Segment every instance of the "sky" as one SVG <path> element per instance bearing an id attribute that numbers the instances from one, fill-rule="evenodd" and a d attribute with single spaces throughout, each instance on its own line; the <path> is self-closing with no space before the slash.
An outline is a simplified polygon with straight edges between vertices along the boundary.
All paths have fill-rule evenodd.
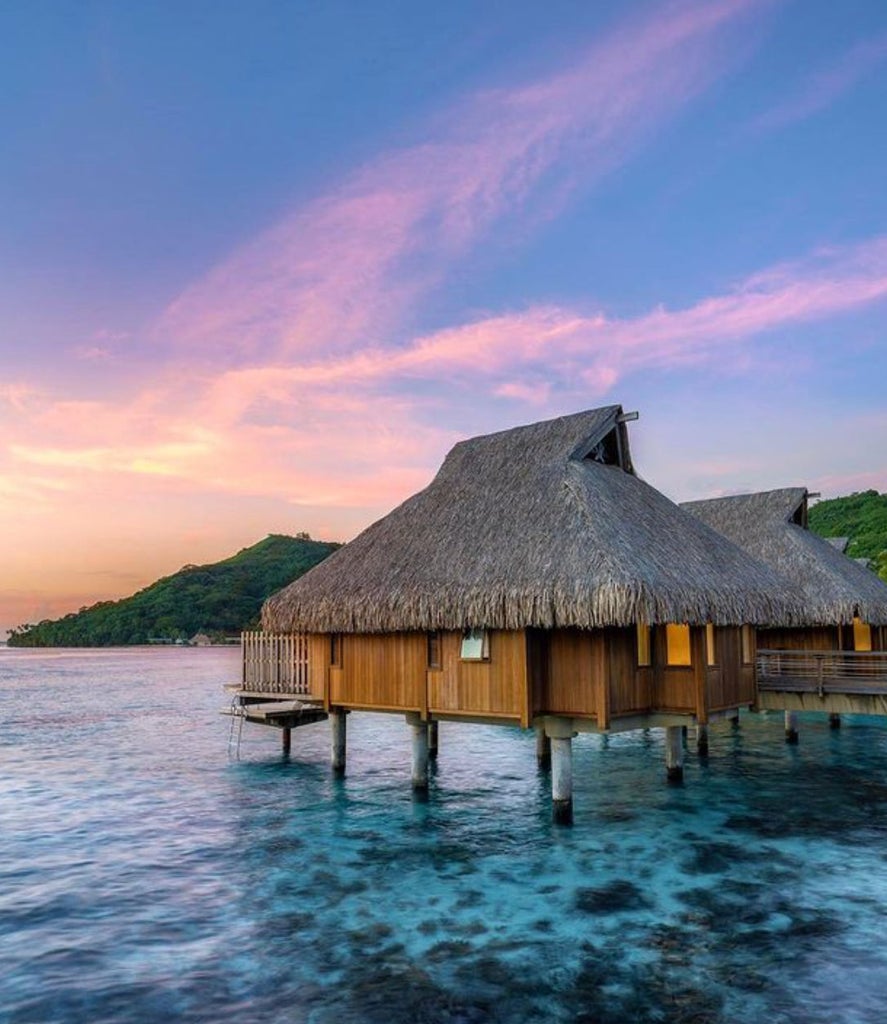
<path id="1" fill-rule="evenodd" d="M 882 0 L 640 0 L 616 4 L 566 0 L 450 0 L 445 4 L 398 0 L 156 0 L 5 0 L 0 13 L 0 631 L 126 595 L 188 563 L 213 562 L 276 532 L 345 541 L 429 482 L 449 448 L 461 438 L 607 404 L 640 411 L 630 437 L 639 475 L 677 501 L 799 484 L 828 496 L 887 486 L 887 9 Z"/>

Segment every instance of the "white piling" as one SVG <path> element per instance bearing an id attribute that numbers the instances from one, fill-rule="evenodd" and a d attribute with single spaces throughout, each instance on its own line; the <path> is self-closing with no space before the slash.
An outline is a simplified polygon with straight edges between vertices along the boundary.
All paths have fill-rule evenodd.
<path id="1" fill-rule="evenodd" d="M 553 816 L 555 822 L 562 824 L 571 824 L 573 819 L 572 778 L 572 738 L 554 738 L 550 739 Z"/>

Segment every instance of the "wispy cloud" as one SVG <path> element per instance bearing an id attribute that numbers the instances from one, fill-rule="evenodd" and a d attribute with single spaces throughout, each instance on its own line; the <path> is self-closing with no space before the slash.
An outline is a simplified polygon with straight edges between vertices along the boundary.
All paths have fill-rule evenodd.
<path id="1" fill-rule="evenodd" d="M 606 395 L 622 380 L 641 371 L 695 365 L 735 375 L 751 342 L 795 324 L 826 320 L 887 299 L 887 237 L 859 245 L 819 251 L 802 260 L 771 267 L 744 280 L 728 293 L 706 297 L 683 309 L 658 308 L 628 319 L 549 306 L 493 316 L 421 337 L 399 349 L 375 349 L 305 362 L 226 370 L 189 384 L 187 404 L 177 386 L 154 388 L 129 403 L 44 402 L 39 409 L 32 405 L 20 440 L 13 431 L 8 451 L 17 464 L 44 477 L 51 467 L 63 482 L 67 473 L 126 474 L 170 479 L 232 494 L 271 494 L 296 504 L 381 506 L 422 486 L 442 453 L 458 436 L 449 428 L 434 425 L 433 407 L 451 407 L 461 396 L 488 402 L 490 395 L 533 408 Z"/>
<path id="2" fill-rule="evenodd" d="M 439 282 L 451 266 L 507 215 L 526 210 L 543 186 L 546 197 L 587 186 L 625 160 L 641 140 L 677 113 L 726 68 L 722 34 L 762 0 L 718 0 L 714 2 L 672 4 L 643 21 L 631 22 L 587 50 L 569 69 L 517 88 L 492 90 L 473 96 L 434 120 L 428 139 L 374 160 L 308 206 L 295 211 L 184 291 L 167 309 L 157 328 L 157 339 L 181 351 L 208 353 L 229 365 L 247 356 L 260 361 L 340 351 L 403 336 L 404 323 L 417 298 Z"/>
<path id="3" fill-rule="evenodd" d="M 806 119 L 826 109 L 850 92 L 868 75 L 887 60 L 887 33 L 882 33 L 870 39 L 861 41 L 844 53 L 828 67 L 820 70 L 805 79 L 796 93 L 788 97 L 755 119 L 752 127 L 764 130 L 777 128 Z"/>

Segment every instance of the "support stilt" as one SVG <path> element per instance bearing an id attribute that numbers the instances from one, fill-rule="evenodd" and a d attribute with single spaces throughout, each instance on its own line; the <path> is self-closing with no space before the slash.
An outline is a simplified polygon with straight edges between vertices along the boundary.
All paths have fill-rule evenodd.
<path id="1" fill-rule="evenodd" d="M 699 724 L 697 728 L 696 742 L 698 755 L 701 757 L 707 757 L 709 753 L 709 739 L 708 726 Z"/>
<path id="2" fill-rule="evenodd" d="M 841 725 L 841 715 L 838 713 L 830 713 L 829 716 L 829 725 L 830 729 L 835 730 L 840 729 Z"/>
<path id="3" fill-rule="evenodd" d="M 426 722 L 411 722 L 412 734 L 412 757 L 411 774 L 413 790 L 428 790 L 429 736 L 429 730 Z"/>
<path id="4" fill-rule="evenodd" d="M 551 741 L 545 732 L 544 726 L 536 726 L 535 730 L 536 742 L 536 754 L 537 764 L 540 769 L 547 769 L 551 767 Z"/>
<path id="5" fill-rule="evenodd" d="M 786 743 L 795 744 L 799 743 L 798 720 L 798 712 L 786 710 L 784 718 Z"/>
<path id="6" fill-rule="evenodd" d="M 728 716 L 731 723 L 733 729 L 739 729 L 740 721 L 739 710 L 733 712 Z"/>
<path id="7" fill-rule="evenodd" d="M 346 718 L 347 714 L 343 709 L 329 711 L 329 718 L 331 726 L 331 761 L 333 772 L 338 775 L 344 775 L 346 764 Z"/>
<path id="8" fill-rule="evenodd" d="M 427 724 L 428 732 L 428 754 L 430 759 L 436 760 L 438 754 L 439 744 L 439 733 L 437 721 L 432 721 Z"/>
<path id="9" fill-rule="evenodd" d="M 572 778 L 572 739 L 568 737 L 551 737 L 550 742 L 553 815 L 554 822 L 560 824 L 573 824 Z"/>
<path id="10" fill-rule="evenodd" d="M 677 783 L 682 781 L 683 777 L 683 728 L 679 726 L 667 726 L 665 732 L 665 748 L 667 779 L 669 783 Z"/>
<path id="11" fill-rule="evenodd" d="M 292 730 L 288 727 L 284 727 L 282 730 L 282 753 L 284 757 L 289 757 L 291 750 L 291 734 Z"/>

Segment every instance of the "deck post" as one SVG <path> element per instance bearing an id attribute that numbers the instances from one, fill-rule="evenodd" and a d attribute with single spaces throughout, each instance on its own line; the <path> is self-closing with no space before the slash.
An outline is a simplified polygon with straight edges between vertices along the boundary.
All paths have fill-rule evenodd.
<path id="1" fill-rule="evenodd" d="M 414 790 L 423 791 L 428 789 L 429 741 L 429 733 L 428 724 L 416 716 L 408 715 L 407 720 L 412 729 L 412 748 L 411 781 Z"/>
<path id="2" fill-rule="evenodd" d="M 786 742 L 793 745 L 799 743 L 798 720 L 798 712 L 786 710 L 784 716 L 785 734 Z"/>
<path id="3" fill-rule="evenodd" d="M 829 725 L 830 729 L 835 730 L 840 729 L 841 725 L 841 717 L 840 713 L 829 713 Z"/>
<path id="4" fill-rule="evenodd" d="M 548 717 L 545 721 L 544 731 L 550 742 L 552 799 L 553 805 L 553 821 L 557 824 L 571 825 L 573 821 L 572 756 L 572 738 L 575 734 L 571 719 Z"/>
<path id="5" fill-rule="evenodd" d="M 733 729 L 738 729 L 740 724 L 740 717 L 739 710 L 737 709 L 728 713 L 728 719 L 731 723 Z"/>
<path id="6" fill-rule="evenodd" d="M 573 816 L 572 783 L 572 737 L 552 737 L 550 741 L 553 812 L 553 820 L 559 824 L 572 824 Z"/>
<path id="7" fill-rule="evenodd" d="M 696 742 L 698 755 L 702 757 L 707 757 L 709 753 L 709 740 L 708 725 L 697 724 Z"/>
<path id="8" fill-rule="evenodd" d="M 538 724 L 535 728 L 536 746 L 536 756 L 537 764 L 540 769 L 547 769 L 551 767 L 551 739 L 547 736 L 544 726 Z"/>
<path id="9" fill-rule="evenodd" d="M 428 735 L 428 755 L 431 760 L 436 760 L 438 754 L 439 744 L 439 723 L 436 721 L 431 721 L 427 723 Z"/>
<path id="10" fill-rule="evenodd" d="M 346 764 L 346 722 L 347 712 L 342 709 L 330 709 L 329 718 L 331 726 L 331 761 L 333 772 L 338 775 L 344 775 Z"/>
<path id="11" fill-rule="evenodd" d="M 291 733 L 292 731 L 290 727 L 282 727 L 282 753 L 284 757 L 289 757 L 291 750 Z"/>
<path id="12" fill-rule="evenodd" d="M 665 730 L 665 753 L 667 780 L 671 783 L 681 782 L 683 778 L 683 726 L 667 726 Z"/>

